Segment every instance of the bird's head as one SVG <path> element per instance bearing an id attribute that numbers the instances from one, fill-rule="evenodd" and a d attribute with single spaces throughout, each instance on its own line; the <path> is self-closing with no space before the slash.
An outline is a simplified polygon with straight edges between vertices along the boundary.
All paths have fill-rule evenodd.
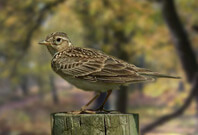
<path id="1" fill-rule="evenodd" d="M 46 37 L 46 39 L 38 43 L 41 45 L 43 45 L 47 46 L 48 49 L 51 54 L 53 55 L 57 52 L 59 52 L 68 48 L 71 46 L 72 46 L 72 44 L 67 36 L 67 34 L 63 32 L 56 32 L 52 33 Z"/>

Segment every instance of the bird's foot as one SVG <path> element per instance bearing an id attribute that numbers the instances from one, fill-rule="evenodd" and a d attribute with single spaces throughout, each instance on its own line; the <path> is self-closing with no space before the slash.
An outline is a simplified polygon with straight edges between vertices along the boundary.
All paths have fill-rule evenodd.
<path id="1" fill-rule="evenodd" d="M 86 104 L 85 106 L 82 106 L 80 110 L 69 112 L 72 114 L 96 114 L 96 111 L 95 110 L 87 109 L 87 108 Z"/>
<path id="2" fill-rule="evenodd" d="M 101 106 L 95 110 L 91 109 L 87 109 L 87 106 L 83 106 L 80 110 L 68 112 L 70 114 L 116 114 L 121 113 L 115 110 L 108 110 L 104 109 L 104 106 Z"/>
<path id="3" fill-rule="evenodd" d="M 85 110 L 79 110 L 68 112 L 66 113 L 73 114 L 96 114 L 96 111 L 87 109 Z"/>
<path id="4" fill-rule="evenodd" d="M 94 111 L 99 112 L 104 112 L 108 113 L 109 111 L 104 109 L 104 107 L 102 106 L 98 108 Z"/>
<path id="5" fill-rule="evenodd" d="M 81 110 L 81 113 L 79 114 L 96 114 L 96 111 L 89 109 L 85 109 L 87 110 Z"/>
<path id="6" fill-rule="evenodd" d="M 113 111 L 109 110 L 104 109 L 104 106 L 101 106 L 95 110 L 97 113 L 111 113 Z"/>
<path id="7" fill-rule="evenodd" d="M 107 114 L 105 113 L 110 114 L 120 114 L 121 112 L 114 110 L 108 110 L 104 109 L 104 106 L 101 106 L 95 110 L 97 114 L 98 113 L 104 113 Z"/>
<path id="8" fill-rule="evenodd" d="M 120 114 L 120 112 L 115 110 L 104 110 L 106 109 L 98 110 L 87 109 L 85 110 L 79 110 L 68 112 L 66 113 L 73 114 Z"/>

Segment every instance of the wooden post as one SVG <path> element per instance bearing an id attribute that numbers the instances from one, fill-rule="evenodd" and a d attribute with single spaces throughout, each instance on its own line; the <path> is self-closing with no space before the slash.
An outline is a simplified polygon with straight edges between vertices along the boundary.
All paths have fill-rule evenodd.
<path id="1" fill-rule="evenodd" d="M 58 113 L 53 113 L 55 114 L 51 114 L 51 129 L 52 135 L 139 135 L 139 121 L 138 114 L 78 114 Z"/>

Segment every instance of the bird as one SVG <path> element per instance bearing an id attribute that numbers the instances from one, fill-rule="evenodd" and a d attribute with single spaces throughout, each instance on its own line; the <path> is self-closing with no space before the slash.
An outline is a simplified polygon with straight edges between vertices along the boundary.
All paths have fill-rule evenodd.
<path id="1" fill-rule="evenodd" d="M 87 91 L 92 91 L 96 92 L 95 96 L 85 105 L 81 107 L 80 112 L 84 112 L 88 111 L 87 107 L 95 100 L 99 97 L 102 92 L 107 92 L 106 96 L 103 103 L 94 111 L 105 111 L 104 106 L 112 92 L 112 90 L 118 89 L 122 85 L 128 85 L 133 83 L 146 82 L 151 82 L 158 78 L 169 78 L 178 79 L 181 77 L 172 76 L 155 72 L 145 68 L 141 68 L 122 60 L 110 55 L 106 54 L 102 51 L 90 48 L 84 48 L 73 45 L 66 33 L 62 32 L 54 32 L 46 36 L 48 37 L 44 40 L 38 44 L 46 46 L 50 54 L 52 55 L 51 66 L 54 72 L 55 72 L 64 79 L 71 84 L 75 86 L 80 89 Z"/>

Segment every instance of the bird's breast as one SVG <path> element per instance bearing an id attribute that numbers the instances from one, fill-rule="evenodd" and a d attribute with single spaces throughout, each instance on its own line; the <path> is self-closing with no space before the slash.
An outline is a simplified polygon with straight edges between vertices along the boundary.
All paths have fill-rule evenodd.
<path id="1" fill-rule="evenodd" d="M 80 89 L 87 91 L 105 92 L 109 90 L 113 90 L 118 88 L 121 85 L 117 84 L 113 84 L 100 82 L 93 82 L 86 80 L 78 78 L 73 77 L 68 75 L 64 75 L 59 72 L 55 72 L 57 73 L 64 79 L 71 84 L 75 86 Z"/>

